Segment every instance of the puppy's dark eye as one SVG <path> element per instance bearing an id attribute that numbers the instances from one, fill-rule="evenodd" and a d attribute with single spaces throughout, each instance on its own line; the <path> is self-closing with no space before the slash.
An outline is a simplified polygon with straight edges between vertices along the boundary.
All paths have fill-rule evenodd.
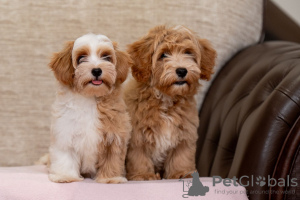
<path id="1" fill-rule="evenodd" d="M 164 53 L 160 55 L 159 59 L 163 59 L 167 57 L 168 56 Z"/>
<path id="2" fill-rule="evenodd" d="M 86 55 L 82 55 L 80 56 L 79 56 L 77 60 L 77 64 L 80 64 L 84 62 L 87 62 L 87 56 Z"/>
<path id="3" fill-rule="evenodd" d="M 111 55 L 104 54 L 103 56 L 102 54 L 102 59 L 106 61 L 111 62 L 112 60 Z"/>
<path id="4" fill-rule="evenodd" d="M 187 55 L 192 55 L 192 52 L 188 50 L 187 50 L 183 53 Z"/>

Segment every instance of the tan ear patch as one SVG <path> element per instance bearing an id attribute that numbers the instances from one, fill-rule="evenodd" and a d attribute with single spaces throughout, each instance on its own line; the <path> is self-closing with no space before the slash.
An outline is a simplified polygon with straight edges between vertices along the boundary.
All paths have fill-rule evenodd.
<path id="1" fill-rule="evenodd" d="M 115 42 L 113 42 L 113 46 L 115 50 L 116 57 L 117 63 L 116 61 L 117 78 L 117 82 L 122 83 L 126 80 L 128 73 L 130 67 L 132 66 L 133 62 L 129 54 L 126 52 L 118 50 L 117 43 Z"/>
<path id="2" fill-rule="evenodd" d="M 64 47 L 60 52 L 54 53 L 49 64 L 49 66 L 53 71 L 56 78 L 59 82 L 65 85 L 72 87 L 73 83 L 73 77 L 75 69 L 74 68 L 72 64 L 72 51 L 74 43 L 74 41 L 69 41 L 68 43 L 67 41 Z"/>
<path id="3" fill-rule="evenodd" d="M 214 69 L 215 64 L 215 60 L 217 55 L 216 51 L 215 51 L 208 40 L 204 39 L 199 39 L 199 42 L 201 46 L 201 61 L 200 65 L 201 71 L 201 76 L 200 78 L 204 80 L 210 80 L 211 76 L 214 72 L 213 67 Z"/>

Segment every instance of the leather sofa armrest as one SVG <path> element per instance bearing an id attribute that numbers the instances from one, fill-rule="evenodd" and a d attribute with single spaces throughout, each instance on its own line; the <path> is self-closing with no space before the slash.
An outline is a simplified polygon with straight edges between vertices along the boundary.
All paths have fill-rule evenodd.
<path id="1" fill-rule="evenodd" d="M 277 180 L 282 177 L 286 181 L 288 175 L 297 177 L 299 182 L 299 174 L 295 173 L 296 167 L 295 163 L 300 163 L 299 149 L 300 137 L 300 45 L 296 43 L 272 41 L 250 47 L 240 52 L 229 61 L 219 73 L 213 82 L 207 94 L 200 112 L 200 120 L 198 147 L 196 157 L 198 173 L 202 176 L 218 176 L 231 178 L 235 176 L 239 178 L 243 176 L 254 177 L 254 181 L 247 187 L 251 199 L 279 199 L 286 194 L 271 193 L 273 191 L 281 191 L 300 190 L 286 186 L 280 187 L 267 184 L 261 186 L 256 184 L 256 178 L 260 176 L 267 180 L 273 178 Z M 246 185 L 249 180 L 245 178 L 241 182 Z"/>

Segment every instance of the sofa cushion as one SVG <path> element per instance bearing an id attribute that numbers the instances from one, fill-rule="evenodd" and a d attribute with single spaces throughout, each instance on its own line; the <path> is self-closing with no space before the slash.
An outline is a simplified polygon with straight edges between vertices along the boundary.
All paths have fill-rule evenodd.
<path id="1" fill-rule="evenodd" d="M 83 200 L 106 199 L 115 200 L 140 199 L 146 200 L 161 199 L 183 200 L 183 194 L 185 197 L 196 198 L 196 197 L 187 195 L 188 188 L 192 187 L 191 179 L 183 179 L 182 181 L 174 180 L 146 181 L 132 181 L 122 184 L 102 184 L 94 182 L 92 179 L 86 179 L 82 182 L 64 183 L 54 183 L 48 180 L 47 171 L 45 166 L 37 166 L 0 168 L 0 199 L 6 200 L 14 200 L 20 199 L 25 200 L 40 199 L 55 200 L 59 199 L 70 200 Z M 226 200 L 248 200 L 245 188 L 241 186 L 234 186 L 232 182 L 231 186 L 226 186 L 222 183 L 218 183 L 213 186 L 213 178 L 200 178 L 201 183 L 210 189 L 202 196 L 197 196 L 199 198 L 204 198 L 207 200 L 221 199 Z"/>
<path id="2" fill-rule="evenodd" d="M 120 44 L 121 49 L 125 49 L 126 45 L 136 40 L 147 32 L 151 27 L 161 24 L 173 25 L 182 24 L 195 31 L 202 37 L 211 40 L 218 53 L 216 72 L 237 51 L 258 41 L 260 35 L 262 23 L 262 0 L 255 1 L 251 0 L 233 0 L 229 1 L 217 0 L 202 0 L 144 1 L 140 0 L 131 2 L 119 0 L 105 1 L 92 0 L 88 1 L 29 0 L 25 1 L 7 1 L 1 2 L 0 11 L 0 41 L 0 102 L 1 106 L 0 119 L 0 166 L 29 165 L 47 151 L 49 143 L 50 111 L 55 94 L 55 78 L 48 68 L 47 64 L 52 53 L 61 49 L 64 42 L 74 39 L 89 32 L 104 34 Z M 207 89 L 208 85 L 204 85 L 203 90 Z"/>

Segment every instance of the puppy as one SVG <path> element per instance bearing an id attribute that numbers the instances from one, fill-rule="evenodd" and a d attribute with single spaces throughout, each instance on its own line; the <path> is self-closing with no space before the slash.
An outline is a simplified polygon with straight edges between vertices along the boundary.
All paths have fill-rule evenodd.
<path id="1" fill-rule="evenodd" d="M 213 68 L 215 64 L 216 52 L 207 40 L 198 38 L 193 32 L 182 26 L 178 26 L 170 28 L 163 26 L 159 26 L 150 30 L 148 34 L 129 46 L 128 51 L 133 60 L 132 73 L 134 79 L 128 82 L 124 96 L 132 122 L 133 131 L 129 144 L 126 163 L 127 177 L 130 180 L 154 180 L 158 179 L 162 176 L 167 179 L 176 179 L 181 178 L 189 172 L 195 170 L 195 156 L 197 136 L 197 128 L 199 124 L 198 113 L 194 97 L 200 85 L 198 79 L 209 80 L 213 72 Z"/>
<path id="2" fill-rule="evenodd" d="M 68 42 L 62 51 L 54 54 L 49 65 L 58 81 L 58 85 L 56 99 L 53 105 L 52 118 L 51 134 L 49 179 L 54 182 L 70 182 L 83 180 L 83 175 L 94 178 L 97 182 L 106 183 L 119 183 L 126 182 L 125 173 L 125 159 L 127 148 L 127 144 L 130 137 L 131 127 L 129 116 L 126 110 L 126 106 L 122 98 L 121 87 L 121 83 L 126 79 L 128 71 L 132 62 L 128 54 L 117 49 L 117 45 L 104 35 L 87 34 L 79 38 L 72 42 Z"/>

